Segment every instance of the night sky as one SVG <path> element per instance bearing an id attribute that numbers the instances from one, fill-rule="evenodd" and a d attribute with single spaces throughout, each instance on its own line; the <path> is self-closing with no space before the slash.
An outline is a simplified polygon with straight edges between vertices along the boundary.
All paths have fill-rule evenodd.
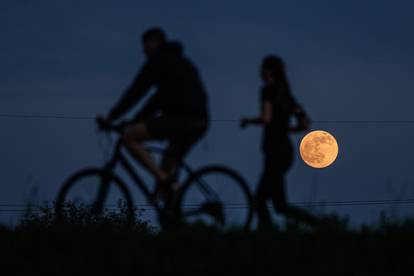
<path id="1" fill-rule="evenodd" d="M 414 198 L 413 150 L 414 118 L 412 111 L 414 85 L 412 80 L 414 59 L 413 15 L 414 3 L 410 1 L 222 1 L 100 1 L 2 0 L 0 4 L 0 111 L 1 115 L 14 114 L 93 117 L 98 114 L 106 114 L 130 82 L 144 60 L 139 35 L 150 26 L 162 26 L 171 38 L 182 41 L 187 54 L 198 66 L 209 93 L 213 120 L 230 120 L 225 122 L 213 121 L 210 131 L 188 158 L 196 166 L 213 162 L 230 165 L 240 171 L 253 188 L 261 171 L 260 129 L 239 130 L 237 121 L 241 116 L 258 114 L 259 104 L 259 65 L 263 56 L 271 53 L 278 54 L 284 58 L 293 93 L 315 122 L 311 128 L 328 130 L 337 138 L 340 148 L 338 160 L 329 168 L 322 170 L 311 169 L 302 162 L 297 152 L 295 163 L 288 175 L 289 200 L 293 202 L 404 199 Z M 102 164 L 103 158 L 93 119 L 44 119 L 12 118 L 2 116 L 0 142 L 0 204 L 48 201 L 53 200 L 62 181 L 72 172 L 85 166 Z M 381 210 L 402 216 L 413 215 L 414 205 L 326 206 L 325 212 L 349 215 L 354 225 L 376 221 Z M 0 212 L 0 222 L 10 222 L 17 216 L 9 212 Z M 302 135 L 295 135 L 296 149 Z"/>

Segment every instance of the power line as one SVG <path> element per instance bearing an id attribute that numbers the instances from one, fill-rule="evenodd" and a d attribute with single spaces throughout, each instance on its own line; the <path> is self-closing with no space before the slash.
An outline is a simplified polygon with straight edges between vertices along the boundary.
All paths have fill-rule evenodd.
<path id="1" fill-rule="evenodd" d="M 61 115 L 55 114 L 51 115 L 37 114 L 14 114 L 4 113 L 0 114 L 0 118 L 11 119 L 46 119 L 69 120 L 93 120 L 97 117 L 91 116 L 66 115 Z M 338 124 L 336 123 L 345 124 L 413 124 L 414 120 L 314 120 L 313 123 L 324 124 Z M 240 122 L 236 119 L 213 119 L 210 121 L 217 122 Z"/>
<path id="2" fill-rule="evenodd" d="M 371 204 L 387 204 L 410 203 L 414 203 L 414 198 L 412 199 L 391 199 L 369 200 L 358 200 L 336 201 L 324 201 L 304 202 L 306 201 L 298 202 L 291 202 L 291 204 L 296 205 L 320 205 L 324 206 L 333 205 L 348 205 Z M 53 205 L 31 204 L 22 204 L 16 203 L 18 204 L 0 204 L 0 208 L 5 207 L 40 207 L 51 206 Z M 227 202 L 222 205 L 229 206 L 243 206 L 248 205 L 245 203 Z M 138 207 L 147 207 L 153 205 L 146 203 L 136 204 L 133 206 Z M 199 205 L 196 203 L 189 204 L 184 204 L 183 206 L 191 207 Z M 104 206 L 118 206 L 115 204 L 108 204 Z"/>
<path id="3" fill-rule="evenodd" d="M 350 200 L 346 201 L 308 202 L 294 202 L 290 203 L 294 206 L 305 207 L 324 207 L 347 206 L 359 206 L 382 205 L 395 205 L 414 204 L 414 199 L 386 199 L 384 200 Z M 45 205 L 30 205 L 29 209 L 27 204 L 0 204 L 0 213 L 17 213 L 26 212 L 30 209 L 33 212 L 39 212 L 41 207 L 46 207 Z M 248 206 L 248 204 L 242 203 L 225 203 L 223 205 L 225 209 L 246 209 Z M 155 208 L 150 204 L 135 204 L 134 207 L 143 211 L 148 210 L 154 210 Z M 198 204 L 182 204 L 184 210 L 189 210 L 197 208 Z M 108 204 L 106 206 L 109 211 L 117 210 L 116 204 Z M 46 205 L 51 208 L 53 205 Z"/>
<path id="4" fill-rule="evenodd" d="M 95 117 L 87 116 L 78 116 L 58 115 L 43 115 L 25 114 L 0 114 L 0 118 L 20 119 L 58 119 L 77 120 L 86 120 L 95 119 Z"/>

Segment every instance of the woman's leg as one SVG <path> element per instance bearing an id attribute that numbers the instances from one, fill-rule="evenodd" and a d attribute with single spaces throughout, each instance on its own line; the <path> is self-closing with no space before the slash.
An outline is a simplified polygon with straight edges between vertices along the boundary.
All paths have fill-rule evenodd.
<path id="1" fill-rule="evenodd" d="M 271 226 L 271 220 L 268 208 L 267 206 L 267 202 L 270 197 L 270 187 L 272 184 L 269 178 L 270 174 L 269 173 L 265 168 L 264 170 L 258 185 L 255 196 L 255 207 L 257 212 L 258 218 L 258 227 L 261 228 L 267 228 Z"/>
<path id="2" fill-rule="evenodd" d="M 270 192 L 273 205 L 276 211 L 277 212 L 284 215 L 285 217 L 294 219 L 298 221 L 306 223 L 311 225 L 316 223 L 316 217 L 315 217 L 306 211 L 300 208 L 294 207 L 289 204 L 287 200 L 285 186 L 285 174 L 289 169 L 292 163 L 293 159 L 293 150 L 290 144 L 287 144 L 282 146 L 279 150 L 269 151 L 266 162 L 269 167 L 267 170 L 273 173 L 269 177 L 272 184 Z"/>
<path id="3" fill-rule="evenodd" d="M 275 210 L 279 213 L 283 214 L 286 218 L 290 218 L 310 225 L 314 225 L 317 221 L 315 217 L 303 209 L 291 206 L 287 201 L 286 196 L 285 188 L 284 177 L 283 173 L 279 172 L 274 177 L 274 183 L 272 191 L 272 196 L 271 196 Z"/>
<path id="4" fill-rule="evenodd" d="M 267 204 L 268 200 L 272 198 L 272 191 L 274 188 L 275 183 L 274 178 L 274 171 L 275 167 L 274 160 L 274 152 L 268 148 L 264 148 L 264 157 L 263 172 L 256 191 L 255 200 L 255 207 L 257 211 L 258 217 L 258 228 L 267 228 L 272 225 L 270 215 Z"/>

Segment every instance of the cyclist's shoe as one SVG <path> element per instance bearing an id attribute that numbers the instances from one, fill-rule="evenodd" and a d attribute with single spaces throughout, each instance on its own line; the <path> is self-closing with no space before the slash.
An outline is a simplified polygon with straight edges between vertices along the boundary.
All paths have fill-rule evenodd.
<path id="1" fill-rule="evenodd" d="M 201 205 L 201 211 L 202 211 L 213 217 L 215 219 L 222 225 L 226 224 L 225 223 L 225 219 L 223 209 L 223 204 L 219 202 L 215 201 L 208 201 L 210 202 L 206 202 Z"/>

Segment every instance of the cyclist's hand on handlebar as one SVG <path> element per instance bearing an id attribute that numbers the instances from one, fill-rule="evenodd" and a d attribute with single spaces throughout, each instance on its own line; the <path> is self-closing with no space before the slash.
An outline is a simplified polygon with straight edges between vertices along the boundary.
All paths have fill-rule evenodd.
<path id="1" fill-rule="evenodd" d="M 109 130 L 112 124 L 112 120 L 109 118 L 105 118 L 101 116 L 97 116 L 96 121 L 98 125 L 100 130 Z"/>

